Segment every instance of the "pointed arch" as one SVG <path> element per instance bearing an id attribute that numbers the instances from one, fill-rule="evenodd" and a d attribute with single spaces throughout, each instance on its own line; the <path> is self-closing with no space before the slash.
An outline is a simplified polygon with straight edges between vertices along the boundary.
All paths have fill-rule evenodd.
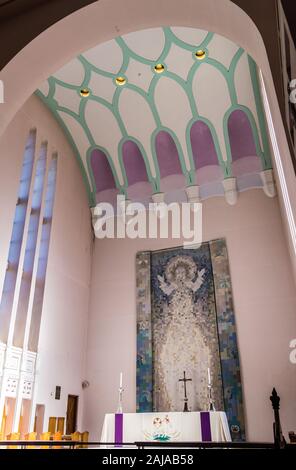
<path id="1" fill-rule="evenodd" d="M 173 138 L 170 133 L 165 130 L 160 130 L 155 136 L 155 148 L 160 174 L 161 179 L 169 176 L 179 174 L 183 174 L 182 168 L 180 160 L 177 146 Z"/>
<path id="2" fill-rule="evenodd" d="M 204 121 L 200 120 L 196 120 L 192 125 L 190 129 L 190 140 L 192 152 L 195 168 L 197 170 L 205 166 L 210 165 L 219 165 L 219 162 L 213 137 L 211 131 L 209 127 Z"/>
<path id="3" fill-rule="evenodd" d="M 123 142 L 122 147 L 122 159 L 127 181 L 128 185 L 132 185 L 139 182 L 148 182 L 149 180 L 144 159 L 140 149 L 136 142 L 132 140 L 128 139 Z"/>
<path id="4" fill-rule="evenodd" d="M 251 124 L 249 119 L 246 113 L 241 109 L 234 109 L 230 114 L 228 118 L 227 124 L 230 147 L 231 151 L 232 161 L 236 161 L 239 159 L 244 157 L 257 156 L 259 157 L 253 133 Z"/>
<path id="5" fill-rule="evenodd" d="M 107 156 L 103 150 L 99 148 L 96 148 L 91 151 L 90 155 L 90 159 L 89 163 L 95 188 L 96 193 L 98 193 L 106 190 L 110 190 L 117 189 L 116 179 L 115 178 Z"/>

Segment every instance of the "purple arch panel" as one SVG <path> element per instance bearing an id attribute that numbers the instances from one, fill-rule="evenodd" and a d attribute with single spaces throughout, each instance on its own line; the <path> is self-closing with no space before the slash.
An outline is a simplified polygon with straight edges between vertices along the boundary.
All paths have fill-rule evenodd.
<path id="1" fill-rule="evenodd" d="M 255 156 L 257 155 L 256 146 L 254 141 L 253 134 L 250 122 L 248 117 L 244 111 L 240 110 L 234 110 L 230 115 L 228 121 L 228 131 L 231 150 L 232 160 L 235 161 L 241 158 L 246 157 Z"/>
<path id="2" fill-rule="evenodd" d="M 155 141 L 155 145 L 157 158 L 159 166 L 160 174 L 161 178 L 163 178 L 170 175 L 183 174 L 176 145 L 172 137 L 168 132 L 164 131 L 160 131 L 157 135 Z"/>
<path id="3" fill-rule="evenodd" d="M 104 152 L 99 149 L 92 150 L 90 163 L 94 178 L 96 187 L 96 191 L 99 192 L 104 191 L 110 189 L 115 189 L 116 185 L 114 177 L 107 157 Z"/>
<path id="4" fill-rule="evenodd" d="M 128 140 L 123 144 L 122 151 L 123 163 L 124 165 L 129 186 L 139 182 L 147 182 L 148 178 L 145 163 L 141 152 L 137 144 L 134 141 Z"/>
<path id="5" fill-rule="evenodd" d="M 196 121 L 192 126 L 190 132 L 190 137 L 193 156 L 194 161 L 196 170 L 209 165 L 219 165 L 218 159 L 215 147 L 214 142 L 210 129 L 207 124 L 202 121 Z"/>

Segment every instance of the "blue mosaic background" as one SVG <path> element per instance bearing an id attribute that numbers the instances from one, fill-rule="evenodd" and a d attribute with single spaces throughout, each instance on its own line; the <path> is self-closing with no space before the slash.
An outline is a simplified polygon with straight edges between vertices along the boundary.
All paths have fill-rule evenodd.
<path id="1" fill-rule="evenodd" d="M 211 253 L 215 288 L 217 318 L 219 337 L 220 356 L 224 395 L 224 404 L 233 441 L 238 441 L 245 440 L 245 431 L 242 388 L 240 369 L 239 353 L 238 349 L 234 310 L 227 250 L 225 239 L 220 239 L 209 242 Z"/>
<path id="2" fill-rule="evenodd" d="M 150 270 L 151 256 L 150 252 L 142 252 L 137 254 L 136 259 L 136 278 L 137 300 L 137 379 L 136 383 L 137 387 L 137 412 L 150 412 L 153 408 L 153 369 L 152 346 L 151 309 L 151 293 Z"/>

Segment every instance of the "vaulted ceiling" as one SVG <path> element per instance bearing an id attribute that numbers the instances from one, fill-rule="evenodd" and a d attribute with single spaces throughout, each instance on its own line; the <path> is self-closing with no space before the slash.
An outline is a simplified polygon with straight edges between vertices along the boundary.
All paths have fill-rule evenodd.
<path id="1" fill-rule="evenodd" d="M 182 200 L 186 187 L 198 186 L 201 199 L 224 194 L 229 183 L 239 191 L 255 187 L 264 187 L 264 174 L 272 167 L 258 81 L 256 65 L 243 49 L 227 39 L 216 34 L 197 29 L 178 27 L 167 27 L 134 32 L 97 46 L 80 55 L 50 77 L 36 92 L 50 109 L 65 131 L 76 153 L 86 185 L 91 207 L 98 201 L 113 201 L 116 193 L 125 194 L 128 199 L 146 202 L 152 194 L 166 193 L 168 200 Z"/>

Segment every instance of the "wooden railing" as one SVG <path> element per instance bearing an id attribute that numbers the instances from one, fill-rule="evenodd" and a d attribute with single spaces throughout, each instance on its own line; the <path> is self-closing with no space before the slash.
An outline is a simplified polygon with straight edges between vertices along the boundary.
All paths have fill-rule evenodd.
<path id="1" fill-rule="evenodd" d="M 124 448 L 126 447 L 139 449 L 152 448 L 179 448 L 202 449 L 266 449 L 276 449 L 277 447 L 274 443 L 266 442 L 187 442 L 164 442 L 154 441 L 124 442 L 120 444 L 113 442 L 106 443 L 98 441 L 83 443 L 80 441 L 54 441 L 0 441 L 0 447 L 10 447 L 24 449 L 61 449 L 79 450 L 97 447 L 98 448 Z M 285 448 L 295 448 L 295 444 L 285 444 Z"/>
<path id="2" fill-rule="evenodd" d="M 155 441 L 151 442 L 143 441 L 141 442 L 136 442 L 135 444 L 139 449 L 150 448 L 174 448 L 172 447 L 205 449 L 209 448 L 224 449 L 274 449 L 275 447 L 274 443 L 266 442 L 157 442 Z"/>
<path id="3" fill-rule="evenodd" d="M 119 445 L 118 443 L 112 442 L 105 443 L 100 441 L 87 442 L 83 442 L 79 440 L 36 440 L 32 441 L 24 440 L 4 440 L 0 442 L 0 447 L 12 448 L 27 449 L 33 449 L 31 448 L 40 449 L 62 449 L 60 448 L 69 449 L 81 449 L 91 447 L 130 447 L 136 447 L 136 442 L 126 442 Z"/>
<path id="4" fill-rule="evenodd" d="M 29 448 L 39 448 L 50 449 L 56 447 L 62 447 L 66 448 L 73 449 L 79 445 L 84 444 L 80 441 L 64 440 L 57 440 L 59 441 L 53 440 L 10 440 L 4 441 L 0 441 L 0 448 L 3 447 L 11 448 L 11 447 L 24 449 Z"/>

